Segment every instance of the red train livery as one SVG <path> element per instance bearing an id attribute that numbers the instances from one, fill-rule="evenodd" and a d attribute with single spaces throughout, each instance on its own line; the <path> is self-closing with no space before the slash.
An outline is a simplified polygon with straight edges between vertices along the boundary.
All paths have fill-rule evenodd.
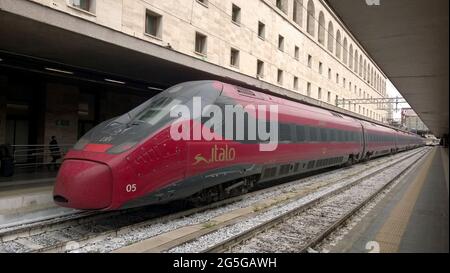
<path id="1" fill-rule="evenodd" d="M 329 167 L 350 164 L 376 157 L 422 146 L 425 142 L 419 136 L 357 119 L 300 103 L 231 85 L 214 81 L 185 82 L 168 89 L 123 116 L 101 123 L 85 135 L 66 156 L 60 169 L 54 191 L 54 201 L 62 206 L 85 210 L 112 210 L 186 199 L 196 202 L 210 202 L 246 192 L 259 183 Z M 178 121 L 169 115 L 173 108 L 182 105 L 192 110 L 194 97 L 200 97 L 203 105 L 215 105 L 222 109 L 227 105 L 278 105 L 278 145 L 273 152 L 260 151 L 260 146 L 264 141 L 250 138 L 252 126 L 237 127 L 231 137 L 215 128 L 206 128 L 213 134 L 224 136 L 222 140 L 209 141 L 203 140 L 174 140 L 171 136 L 171 126 Z M 192 126 L 207 127 L 208 123 L 201 118 L 195 116 L 185 122 Z M 257 115 L 250 113 L 245 115 L 246 121 L 265 122 Z M 243 139 L 238 137 L 239 132 L 245 134 Z"/>

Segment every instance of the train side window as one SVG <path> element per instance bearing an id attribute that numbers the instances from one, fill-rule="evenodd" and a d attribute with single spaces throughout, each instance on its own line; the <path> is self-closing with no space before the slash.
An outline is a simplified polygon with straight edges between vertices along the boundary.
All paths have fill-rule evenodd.
<path id="1" fill-rule="evenodd" d="M 279 137 L 280 141 L 284 141 L 287 142 L 292 141 L 291 130 L 291 126 L 288 124 L 281 124 L 280 122 L 279 127 Z"/>
<path id="2" fill-rule="evenodd" d="M 336 140 L 337 142 L 341 142 L 342 138 L 341 135 L 341 131 L 339 130 L 337 130 L 336 135 Z"/>
<path id="3" fill-rule="evenodd" d="M 318 141 L 318 137 L 317 128 L 313 127 L 310 127 L 309 130 L 310 135 L 310 139 L 312 142 L 316 142 Z"/>
<path id="4" fill-rule="evenodd" d="M 300 142 L 305 142 L 306 140 L 306 131 L 304 126 L 298 125 L 296 127 L 297 141 Z"/>
<path id="5" fill-rule="evenodd" d="M 330 129 L 330 141 L 335 142 L 337 139 L 336 134 L 336 130 L 334 129 Z"/>
<path id="6" fill-rule="evenodd" d="M 305 141 L 307 142 L 311 141 L 310 132 L 310 127 L 308 126 L 304 126 L 305 130 Z"/>
<path id="7" fill-rule="evenodd" d="M 321 141 L 323 142 L 327 142 L 328 140 L 327 133 L 327 129 L 325 128 L 320 128 Z"/>

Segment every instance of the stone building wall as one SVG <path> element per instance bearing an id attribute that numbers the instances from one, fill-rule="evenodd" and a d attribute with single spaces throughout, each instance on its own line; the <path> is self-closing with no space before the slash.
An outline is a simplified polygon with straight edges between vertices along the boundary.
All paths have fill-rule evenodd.
<path id="1" fill-rule="evenodd" d="M 172 49 L 256 78 L 257 60 L 264 61 L 264 76 L 263 80 L 303 94 L 330 104 L 335 104 L 336 99 L 375 98 L 386 96 L 386 78 L 334 13 L 322 0 L 283 0 L 283 11 L 276 7 L 276 0 L 208 0 L 206 5 L 197 0 L 125 0 L 121 1 L 93 0 L 89 12 L 73 8 L 70 0 L 30 0 L 127 34 L 162 46 L 170 45 Z M 145 33 L 145 18 L 148 11 L 161 16 L 161 37 L 154 37 Z M 345 105 L 344 108 L 381 121 L 387 119 L 387 112 L 376 110 L 375 106 L 367 106 Z M 203 56 L 195 53 L 195 37 L 196 31 L 207 36 L 207 54 Z M 241 8 L 240 24 L 231 23 L 232 4 Z M 239 67 L 230 67 L 230 56 L 231 48 L 239 50 Z M 313 36 L 307 30 L 308 7 L 313 7 L 309 21 L 314 24 Z M 258 37 L 258 21 L 266 25 L 264 40 Z M 294 1 L 298 3 L 297 13 L 301 19 L 294 23 Z M 284 37 L 284 47 L 282 51 L 278 49 L 279 34 Z M 323 41 L 319 42 L 319 24 L 322 24 Z M 283 78 L 282 82 L 278 82 L 278 70 L 282 70 Z M 299 47 L 299 57 L 295 58 L 295 47 Z M 332 41 L 333 47 L 329 51 L 328 42 Z M 337 46 L 342 53 L 337 57 Z M 333 27 L 329 28 L 330 22 Z"/>

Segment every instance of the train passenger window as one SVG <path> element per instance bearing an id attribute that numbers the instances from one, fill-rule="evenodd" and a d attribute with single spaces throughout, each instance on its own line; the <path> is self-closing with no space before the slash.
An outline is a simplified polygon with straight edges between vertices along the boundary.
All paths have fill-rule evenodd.
<path id="1" fill-rule="evenodd" d="M 342 140 L 342 135 L 340 130 L 337 130 L 336 139 L 337 142 L 341 142 Z"/>
<path id="2" fill-rule="evenodd" d="M 297 127 L 296 125 L 296 129 L 297 141 L 300 142 L 305 142 L 306 140 L 306 131 L 304 126 L 298 125 Z"/>
<path id="3" fill-rule="evenodd" d="M 335 129 L 330 129 L 330 136 L 329 134 L 330 138 L 330 142 L 331 141 L 335 142 L 337 140 L 336 131 Z"/>
<path id="4" fill-rule="evenodd" d="M 345 132 L 345 142 L 349 142 L 350 140 L 350 132 L 346 131 Z"/>
<path id="5" fill-rule="evenodd" d="M 280 141 L 292 141 L 291 130 L 291 126 L 288 124 L 281 124 L 280 122 L 279 127 L 279 137 Z"/>
<path id="6" fill-rule="evenodd" d="M 325 128 L 320 128 L 321 141 L 323 142 L 327 142 L 328 141 L 328 137 L 327 134 L 328 136 L 327 129 Z"/>
<path id="7" fill-rule="evenodd" d="M 309 130 L 310 135 L 310 139 L 312 142 L 316 142 L 320 140 L 318 140 L 318 135 L 317 128 L 313 127 L 310 127 Z"/>

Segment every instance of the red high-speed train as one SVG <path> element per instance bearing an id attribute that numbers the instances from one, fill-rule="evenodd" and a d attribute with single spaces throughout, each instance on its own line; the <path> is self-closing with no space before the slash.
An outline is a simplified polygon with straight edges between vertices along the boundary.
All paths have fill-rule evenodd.
<path id="1" fill-rule="evenodd" d="M 125 115 L 102 123 L 86 134 L 65 157 L 59 172 L 54 190 L 54 200 L 58 205 L 85 210 L 112 210 L 179 200 L 189 200 L 197 202 L 212 202 L 247 191 L 259 183 L 325 168 L 353 163 L 375 157 L 422 146 L 425 142 L 419 136 L 350 117 L 326 110 L 232 85 L 214 81 L 199 81 L 179 84 L 159 94 Z M 214 127 L 208 127 L 208 123 L 202 118 L 194 115 L 191 119 L 182 121 L 171 117 L 170 111 L 181 104 L 192 110 L 194 97 L 200 97 L 203 105 L 215 105 L 222 110 L 227 105 L 278 105 L 279 142 L 274 152 L 260 151 L 260 146 L 264 141 L 251 138 L 249 130 L 255 130 L 250 126 L 236 129 L 234 134 L 227 135 Z M 171 137 L 171 126 L 176 122 L 186 122 L 193 127 L 198 126 L 214 134 L 224 136 L 223 140 L 176 140 Z M 245 115 L 246 121 L 268 124 L 259 114 L 249 112 Z M 244 139 L 238 137 L 237 132 L 244 133 Z"/>

